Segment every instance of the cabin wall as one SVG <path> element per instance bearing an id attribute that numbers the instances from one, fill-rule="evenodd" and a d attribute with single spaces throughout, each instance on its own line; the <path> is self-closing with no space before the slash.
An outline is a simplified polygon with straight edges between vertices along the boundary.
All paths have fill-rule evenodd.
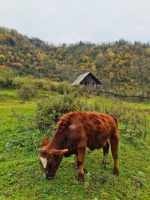
<path id="1" fill-rule="evenodd" d="M 96 88 L 96 82 L 93 78 L 89 76 L 90 77 L 87 77 L 80 83 L 86 87 L 86 89 L 91 90 L 97 89 Z"/>

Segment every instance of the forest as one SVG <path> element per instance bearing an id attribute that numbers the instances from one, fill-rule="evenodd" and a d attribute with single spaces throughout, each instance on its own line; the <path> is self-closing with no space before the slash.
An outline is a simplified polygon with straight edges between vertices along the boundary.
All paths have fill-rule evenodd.
<path id="1" fill-rule="evenodd" d="M 71 84 L 80 74 L 91 71 L 101 82 L 100 90 L 112 92 L 116 94 L 133 95 L 137 96 L 150 97 L 150 42 L 142 43 L 139 41 L 135 41 L 132 45 L 132 43 L 123 39 L 111 43 L 93 44 L 94 43 L 80 41 L 74 44 L 60 44 L 59 46 L 55 46 L 54 44 L 43 41 L 38 38 L 30 38 L 17 32 L 17 30 L 0 27 L 0 86 L 3 88 L 11 87 L 14 77 L 21 77 L 30 76 L 37 79 L 43 79 L 56 82 L 68 81 Z"/>

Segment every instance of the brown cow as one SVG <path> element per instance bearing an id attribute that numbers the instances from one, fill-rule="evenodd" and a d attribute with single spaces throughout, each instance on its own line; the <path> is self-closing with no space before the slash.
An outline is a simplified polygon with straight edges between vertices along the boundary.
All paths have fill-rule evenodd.
<path id="1" fill-rule="evenodd" d="M 40 150 L 40 163 L 45 170 L 47 180 L 54 177 L 59 166 L 63 156 L 68 156 L 72 154 L 76 154 L 77 159 L 78 173 L 78 179 L 79 183 L 84 184 L 84 170 L 83 172 L 84 159 L 86 151 L 86 146 L 91 150 L 103 148 L 103 153 L 104 159 L 102 163 L 105 168 L 106 164 L 106 158 L 108 153 L 109 147 L 109 143 L 110 141 L 112 154 L 114 161 L 114 174 L 119 174 L 118 161 L 117 162 L 118 156 L 118 144 L 119 140 L 117 119 L 112 115 L 107 114 L 103 114 L 96 112 L 92 112 L 79 111 L 75 112 L 71 112 L 62 117 L 58 123 L 56 131 L 51 141 L 46 138 L 42 139 L 42 147 Z"/>

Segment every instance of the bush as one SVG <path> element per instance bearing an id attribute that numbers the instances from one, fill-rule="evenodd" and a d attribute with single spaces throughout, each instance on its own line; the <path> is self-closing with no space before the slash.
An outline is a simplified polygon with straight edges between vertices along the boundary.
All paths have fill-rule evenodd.
<path id="1" fill-rule="evenodd" d="M 0 87 L 3 88 L 11 88 L 12 86 L 13 79 L 14 75 L 14 72 L 9 68 L 0 68 Z"/>
<path id="2" fill-rule="evenodd" d="M 7 82 L 6 78 L 0 76 L 0 88 L 4 88 L 7 83 Z"/>
<path id="3" fill-rule="evenodd" d="M 37 96 L 37 91 L 33 86 L 29 84 L 26 84 L 22 86 L 18 92 L 19 99 L 20 98 L 24 100 L 30 100 L 28 99 L 33 98 Z"/>
<path id="4" fill-rule="evenodd" d="M 66 94 L 67 92 L 67 94 L 71 93 L 74 89 L 67 81 L 62 81 L 64 82 L 52 82 L 51 85 L 51 90 L 54 91 L 58 92 L 60 94 Z"/>
<path id="5" fill-rule="evenodd" d="M 36 119 L 35 119 L 37 127 L 39 128 L 43 128 L 45 129 L 49 127 L 51 128 L 59 121 L 60 117 L 66 113 L 73 111 L 82 110 L 88 110 L 87 104 L 83 101 L 82 101 L 74 94 L 68 94 L 70 95 L 66 95 L 59 97 L 55 98 L 51 98 L 51 97 L 39 103 L 38 102 L 37 108 Z"/>
<path id="6" fill-rule="evenodd" d="M 42 89 L 46 90 L 50 90 L 49 84 L 47 80 L 43 79 L 33 79 L 32 81 L 34 86 L 36 89 L 39 89 L 44 90 Z"/>
<path id="7" fill-rule="evenodd" d="M 29 83 L 27 84 L 31 83 L 31 80 L 27 77 L 14 77 L 13 80 L 13 86 L 15 89 L 19 89 L 24 85 L 27 83 Z"/>

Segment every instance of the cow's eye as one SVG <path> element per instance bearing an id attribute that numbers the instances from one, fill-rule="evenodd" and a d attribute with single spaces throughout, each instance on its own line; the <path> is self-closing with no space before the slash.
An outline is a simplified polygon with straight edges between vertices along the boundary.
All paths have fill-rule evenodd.
<path id="1" fill-rule="evenodd" d="M 44 158 L 47 154 L 47 152 L 45 151 L 44 152 L 43 150 L 42 155 Z"/>

